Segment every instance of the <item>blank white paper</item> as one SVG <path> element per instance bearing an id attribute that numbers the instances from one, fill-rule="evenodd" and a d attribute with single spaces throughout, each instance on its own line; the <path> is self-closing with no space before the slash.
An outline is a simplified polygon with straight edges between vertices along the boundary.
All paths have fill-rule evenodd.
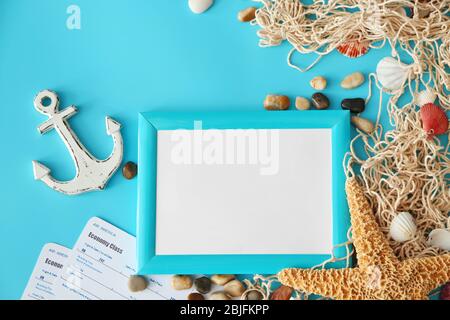
<path id="1" fill-rule="evenodd" d="M 231 162 L 233 153 L 224 146 L 221 152 L 212 153 L 220 144 L 220 136 L 229 135 L 244 139 L 250 135 L 246 130 L 192 130 L 182 132 L 183 137 L 189 136 L 192 141 L 190 154 L 185 154 L 188 139 L 180 139 L 180 132 L 176 130 L 158 130 L 157 161 L 156 251 L 156 255 L 233 254 L 330 254 L 332 249 L 332 156 L 331 129 L 258 129 L 251 132 L 262 139 L 270 135 L 273 139 L 278 133 L 278 145 L 267 142 L 265 147 L 270 146 L 272 150 L 266 150 L 259 141 L 257 147 L 269 154 L 273 150 L 271 163 L 265 158 Z M 278 155 L 278 170 L 276 166 L 275 155 Z M 249 139 L 246 148 L 251 149 Z M 226 152 L 230 157 L 227 163 Z M 234 152 L 237 157 L 237 146 Z"/>

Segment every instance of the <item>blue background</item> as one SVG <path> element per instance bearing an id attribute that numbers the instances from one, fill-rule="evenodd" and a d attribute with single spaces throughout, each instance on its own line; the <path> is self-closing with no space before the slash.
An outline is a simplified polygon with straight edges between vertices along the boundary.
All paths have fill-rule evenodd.
<path id="1" fill-rule="evenodd" d="M 107 114 L 122 123 L 125 143 L 124 161 L 137 161 L 137 126 L 138 112 L 152 110 L 261 110 L 265 95 L 269 93 L 287 94 L 294 101 L 296 95 L 308 97 L 314 92 L 308 82 L 316 75 L 325 75 L 330 83 L 324 93 L 329 96 L 333 109 L 339 109 L 340 101 L 347 97 L 367 97 L 367 85 L 352 91 L 341 90 L 339 83 L 345 75 L 355 71 L 373 72 L 378 61 L 390 53 L 390 49 L 373 50 L 355 61 L 336 53 L 329 55 L 310 71 L 303 74 L 287 66 L 285 59 L 290 47 L 258 48 L 257 28 L 237 21 L 236 12 L 254 3 L 249 0 L 232 1 L 216 0 L 215 5 L 203 15 L 192 15 L 186 1 L 112 0 L 0 0 L 0 82 L 1 104 L 0 127 L 0 178 L 0 298 L 19 299 L 44 243 L 53 242 L 72 247 L 88 219 L 93 216 L 98 216 L 135 235 L 136 191 L 137 179 L 126 181 L 119 172 L 111 180 L 105 191 L 70 197 L 55 192 L 33 178 L 31 160 L 42 161 L 57 179 L 72 179 L 75 171 L 70 155 L 54 130 L 42 137 L 35 128 L 47 119 L 33 108 L 33 97 L 42 89 L 53 89 L 59 94 L 62 108 L 74 103 L 80 110 L 69 123 L 89 150 L 98 158 L 106 158 L 111 151 L 112 141 L 106 134 L 104 118 Z M 81 30 L 66 29 L 67 8 L 71 3 L 81 7 Z M 375 120 L 378 105 L 376 93 L 363 116 Z M 315 56 L 295 56 L 295 61 L 305 67 Z M 385 110 L 382 119 L 387 123 Z"/>

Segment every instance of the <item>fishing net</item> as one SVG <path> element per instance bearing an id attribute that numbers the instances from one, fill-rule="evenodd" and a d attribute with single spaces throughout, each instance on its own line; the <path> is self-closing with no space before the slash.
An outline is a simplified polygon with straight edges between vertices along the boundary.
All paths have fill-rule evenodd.
<path id="1" fill-rule="evenodd" d="M 411 240 L 400 242 L 390 239 L 390 243 L 397 256 L 402 259 L 443 254 L 444 250 L 429 246 L 428 236 L 431 230 L 450 228 L 448 215 L 450 211 L 450 163 L 449 159 L 450 133 L 447 138 L 429 137 L 423 128 L 416 98 L 420 90 L 426 89 L 436 96 L 436 103 L 445 111 L 450 110 L 450 79 L 448 73 L 450 66 L 450 0 L 344 0 L 316 1 L 307 5 L 297 0 L 254 0 L 261 4 L 252 23 L 260 27 L 257 33 L 260 38 L 259 45 L 263 47 L 277 46 L 287 41 L 292 47 L 287 57 L 288 65 L 302 72 L 308 71 L 328 54 L 336 50 L 348 56 L 359 56 L 370 50 L 390 45 L 392 57 L 400 61 L 400 55 L 411 61 L 404 84 L 389 97 L 385 110 L 383 106 L 383 89 L 375 73 L 370 74 L 368 103 L 372 94 L 371 85 L 375 83 L 380 95 L 375 131 L 371 135 L 358 130 L 344 161 L 344 169 L 347 177 L 358 175 L 364 185 L 366 194 L 382 230 L 388 238 L 391 221 L 399 212 L 409 212 L 415 219 L 417 231 Z M 253 282 L 248 281 L 249 290 L 260 290 L 265 298 L 269 298 L 277 278 L 256 275 Z M 329 263 L 345 259 L 349 266 L 349 256 L 353 254 L 351 247 L 351 232 L 348 241 L 340 246 L 346 247 L 346 257 L 333 257 L 317 267 L 322 269 Z M 312 54 L 318 56 L 311 64 L 302 67 L 291 62 L 294 55 Z M 392 129 L 384 133 L 379 117 L 386 110 Z M 297 292 L 293 296 L 296 300 L 309 298 L 309 293 Z M 355 145 L 362 144 L 363 154 L 358 154 Z"/>

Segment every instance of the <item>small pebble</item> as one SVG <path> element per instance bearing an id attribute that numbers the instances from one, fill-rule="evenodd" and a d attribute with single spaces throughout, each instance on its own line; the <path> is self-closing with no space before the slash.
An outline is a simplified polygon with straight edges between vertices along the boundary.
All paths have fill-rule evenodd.
<path id="1" fill-rule="evenodd" d="M 214 284 L 222 286 L 226 284 L 228 282 L 234 279 L 235 279 L 235 277 L 234 275 L 224 274 L 219 274 L 217 275 L 213 275 L 211 278 L 211 280 Z"/>
<path id="2" fill-rule="evenodd" d="M 290 105 L 290 101 L 288 97 L 283 95 L 267 95 L 264 101 L 264 108 L 267 110 L 284 110 L 288 109 Z"/>
<path id="3" fill-rule="evenodd" d="M 238 20 L 242 22 L 249 22 L 255 19 L 255 13 L 257 9 L 258 8 L 252 7 L 248 7 L 248 8 L 241 10 L 238 14 Z"/>
<path id="4" fill-rule="evenodd" d="M 219 291 L 212 293 L 210 296 L 210 300 L 231 300 L 231 299 L 225 292 L 221 291 Z"/>
<path id="5" fill-rule="evenodd" d="M 318 77 L 314 77 L 310 82 L 311 87 L 315 89 L 316 90 L 323 90 L 325 89 L 327 85 L 327 81 L 324 77 L 320 76 L 316 76 Z"/>
<path id="6" fill-rule="evenodd" d="M 341 107 L 345 110 L 349 110 L 353 113 L 360 113 L 364 111 L 365 109 L 365 100 L 361 98 L 354 98 L 350 99 L 346 99 L 342 100 Z"/>
<path id="7" fill-rule="evenodd" d="M 310 109 L 310 101 L 307 99 L 303 97 L 296 97 L 295 105 L 298 110 L 306 110 Z"/>
<path id="8" fill-rule="evenodd" d="M 365 80 L 364 75 L 360 72 L 356 72 L 347 76 L 343 79 L 341 83 L 341 87 L 345 89 L 352 89 L 358 87 L 363 84 Z"/>
<path id="9" fill-rule="evenodd" d="M 136 275 L 132 275 L 128 280 L 128 287 L 131 292 L 138 292 L 142 291 L 146 289 L 148 285 L 148 282 L 146 278 L 142 276 Z"/>
<path id="10" fill-rule="evenodd" d="M 188 3 L 189 7 L 193 13 L 200 14 L 204 12 L 210 8 L 213 3 L 213 0 L 188 0 Z"/>
<path id="11" fill-rule="evenodd" d="M 290 299 L 292 295 L 293 289 L 289 287 L 282 285 L 271 294 L 270 300 L 290 300 Z"/>
<path id="12" fill-rule="evenodd" d="M 124 166 L 122 170 L 122 173 L 125 178 L 129 180 L 134 178 L 137 174 L 137 166 L 135 163 L 131 162 L 127 162 Z"/>
<path id="13" fill-rule="evenodd" d="M 234 297 L 239 297 L 244 293 L 245 289 L 244 285 L 238 280 L 233 280 L 225 284 L 224 289 L 224 290 L 229 296 Z"/>
<path id="14" fill-rule="evenodd" d="M 195 279 L 194 284 L 195 287 L 197 291 L 203 294 L 205 294 L 211 291 L 211 281 L 209 278 L 205 277 L 203 277 Z"/>
<path id="15" fill-rule="evenodd" d="M 171 284 L 174 290 L 183 290 L 190 289 L 192 286 L 193 282 L 191 277 L 187 275 L 174 275 L 172 278 Z"/>
<path id="16" fill-rule="evenodd" d="M 368 134 L 369 134 L 373 133 L 375 129 L 375 125 L 369 120 L 361 117 L 353 116 L 351 117 L 351 121 L 355 126 L 355 127 Z"/>
<path id="17" fill-rule="evenodd" d="M 253 291 L 249 291 L 246 295 L 246 300 L 261 300 L 263 299 L 263 295 L 257 290 L 251 290 Z"/>
<path id="18" fill-rule="evenodd" d="M 312 97 L 312 102 L 315 107 L 320 110 L 327 109 L 329 106 L 330 105 L 329 100 L 324 94 L 320 93 L 314 93 Z"/>
<path id="19" fill-rule="evenodd" d="M 450 300 L 450 282 L 447 282 L 442 288 L 440 294 L 440 299 L 443 300 Z"/>
<path id="20" fill-rule="evenodd" d="M 188 294 L 187 300 L 205 300 L 204 296 L 202 294 L 195 292 Z"/>

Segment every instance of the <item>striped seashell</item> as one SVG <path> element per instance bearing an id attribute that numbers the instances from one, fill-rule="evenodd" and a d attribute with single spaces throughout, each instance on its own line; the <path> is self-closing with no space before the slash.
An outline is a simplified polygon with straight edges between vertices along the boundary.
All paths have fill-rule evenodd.
<path id="1" fill-rule="evenodd" d="M 340 53 L 347 57 L 352 58 L 356 58 L 361 56 L 365 54 L 369 51 L 369 41 L 350 40 L 341 45 L 336 48 Z"/>
<path id="2" fill-rule="evenodd" d="M 422 122 L 422 127 L 427 133 L 430 140 L 433 136 L 438 135 L 445 133 L 448 129 L 448 118 L 445 112 L 438 106 L 432 103 L 429 103 L 422 106 L 420 110 L 420 114 Z"/>
<path id="3" fill-rule="evenodd" d="M 386 92 L 392 94 L 400 90 L 408 78 L 408 75 L 410 71 L 410 66 L 398 61 L 398 60 L 391 57 L 385 57 L 379 62 L 377 66 L 376 71 L 377 78 Z"/>
<path id="4" fill-rule="evenodd" d="M 419 92 L 415 94 L 415 104 L 420 107 L 426 104 L 435 102 L 437 95 L 429 88 L 424 89 L 426 90 L 419 91 Z"/>

